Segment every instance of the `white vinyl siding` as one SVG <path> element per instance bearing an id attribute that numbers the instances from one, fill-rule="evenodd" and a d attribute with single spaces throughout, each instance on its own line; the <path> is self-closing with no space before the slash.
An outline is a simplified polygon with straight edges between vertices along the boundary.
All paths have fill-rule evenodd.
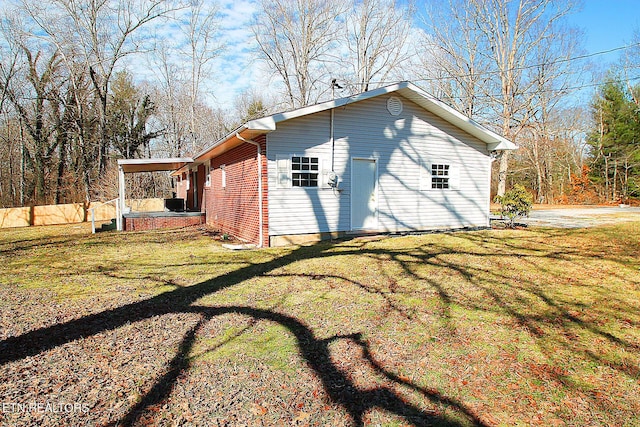
<path id="1" fill-rule="evenodd" d="M 375 159 L 377 163 L 377 188 L 378 230 L 386 231 L 425 230 L 446 227 L 487 226 L 491 160 L 485 144 L 404 98 L 402 113 L 393 117 L 386 108 L 387 96 L 383 95 L 378 97 L 336 109 L 334 113 L 334 131 L 335 145 L 334 170 L 340 178 L 339 191 L 333 191 L 325 185 L 324 175 L 331 170 L 330 111 L 322 112 L 279 123 L 277 130 L 267 135 L 267 153 L 269 173 L 269 235 L 279 235 L 351 230 L 351 163 L 354 158 Z M 326 166 L 322 166 L 321 186 L 317 188 L 285 187 L 281 181 L 281 159 L 290 159 L 292 154 L 319 157 Z M 449 189 L 431 189 L 431 164 L 449 164 Z"/>

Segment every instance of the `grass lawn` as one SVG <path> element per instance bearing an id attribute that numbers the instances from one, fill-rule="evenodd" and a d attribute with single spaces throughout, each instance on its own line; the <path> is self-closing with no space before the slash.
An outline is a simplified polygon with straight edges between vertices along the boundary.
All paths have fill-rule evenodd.
<path id="1" fill-rule="evenodd" d="M 154 232 L 89 234 L 87 225 L 79 225 L 0 230 L 0 425 L 179 425 L 183 426 L 288 425 L 341 425 L 640 426 L 640 222 L 616 226 L 566 230 L 550 229 L 498 230 L 399 237 L 370 237 L 303 247 L 231 252 L 204 230 L 192 229 Z"/>

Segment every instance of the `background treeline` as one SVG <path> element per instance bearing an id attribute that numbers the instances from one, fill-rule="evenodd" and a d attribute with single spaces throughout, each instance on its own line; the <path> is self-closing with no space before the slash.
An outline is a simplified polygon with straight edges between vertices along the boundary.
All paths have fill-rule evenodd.
<path id="1" fill-rule="evenodd" d="M 414 3 L 389 0 L 252 0 L 252 17 L 244 32 L 246 46 L 240 50 L 224 24 L 230 15 L 210 0 L 13 0 L 5 2 L 0 20 L 0 199 L 1 207 L 102 200 L 115 197 L 117 189 L 115 158 L 190 156 L 248 119 L 390 84 L 400 80 L 410 80 L 463 113 L 515 141 L 521 148 L 495 161 L 494 192 L 499 193 L 519 182 L 535 194 L 537 202 L 618 202 L 640 197 L 640 97 L 638 40 L 620 51 L 621 61 L 607 73 L 592 64 L 600 58 L 582 51 L 580 31 L 567 25 L 567 18 L 580 6 L 569 0 L 456 0 Z M 252 85 L 236 97 L 232 107 L 221 108 L 214 102 L 230 89 L 219 81 L 230 61 L 237 61 L 240 54 L 250 58 Z M 167 196 L 171 186 L 167 175 L 149 174 L 130 179 L 131 197 Z"/>

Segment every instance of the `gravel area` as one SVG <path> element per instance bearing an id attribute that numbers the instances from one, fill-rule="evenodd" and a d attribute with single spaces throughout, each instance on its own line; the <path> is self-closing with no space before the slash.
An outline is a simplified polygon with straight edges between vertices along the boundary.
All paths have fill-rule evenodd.
<path id="1" fill-rule="evenodd" d="M 564 208 L 552 209 L 532 210 L 528 218 L 522 221 L 530 225 L 566 228 L 582 228 L 631 221 L 640 221 L 640 207 L 599 207 Z"/>

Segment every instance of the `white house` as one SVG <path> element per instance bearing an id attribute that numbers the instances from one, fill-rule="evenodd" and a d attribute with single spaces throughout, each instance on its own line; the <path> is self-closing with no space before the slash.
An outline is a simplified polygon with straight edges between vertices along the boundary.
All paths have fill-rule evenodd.
<path id="1" fill-rule="evenodd" d="M 489 226 L 490 181 L 493 152 L 518 148 L 513 143 L 480 125 L 429 95 L 411 83 L 403 82 L 367 92 L 250 121 L 198 154 L 191 163 L 174 172 L 178 180 L 179 197 L 192 198 L 199 202 L 190 206 L 206 213 L 207 222 L 223 231 L 261 246 L 274 245 L 366 232 L 400 232 Z"/>

